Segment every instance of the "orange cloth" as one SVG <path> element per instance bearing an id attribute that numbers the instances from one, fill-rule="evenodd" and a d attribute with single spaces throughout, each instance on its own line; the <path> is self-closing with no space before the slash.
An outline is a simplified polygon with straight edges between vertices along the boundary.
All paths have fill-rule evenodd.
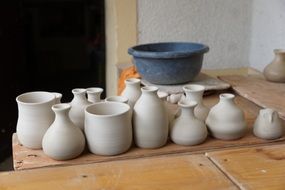
<path id="1" fill-rule="evenodd" d="M 129 78 L 140 78 L 140 76 L 136 70 L 135 66 L 130 66 L 132 67 L 129 67 L 123 70 L 120 75 L 118 83 L 118 90 L 117 94 L 120 95 L 121 95 L 121 94 L 125 87 L 125 80 Z"/>

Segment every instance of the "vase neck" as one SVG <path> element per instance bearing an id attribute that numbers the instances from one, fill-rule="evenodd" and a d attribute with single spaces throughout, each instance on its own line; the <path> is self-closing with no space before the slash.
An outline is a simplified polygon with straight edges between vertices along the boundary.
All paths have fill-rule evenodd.
<path id="1" fill-rule="evenodd" d="M 192 85 L 185 85 L 183 88 L 184 91 L 186 95 L 186 99 L 191 101 L 195 101 L 199 104 L 202 103 L 203 96 L 204 90 L 205 92 L 205 87 L 201 85 L 196 85 L 190 84 Z"/>
<path id="2" fill-rule="evenodd" d="M 158 98 L 157 92 L 158 90 L 158 88 L 154 86 L 146 86 L 141 88 L 142 94 L 142 95 L 147 96 L 153 96 Z"/>
<path id="3" fill-rule="evenodd" d="M 197 102 L 196 101 L 182 100 L 184 101 L 180 101 L 178 104 L 181 109 L 181 116 L 179 117 L 195 118 L 194 113 L 194 109 L 197 105 Z"/>
<path id="4" fill-rule="evenodd" d="M 276 49 L 274 50 L 275 56 L 276 61 L 279 61 L 284 62 L 285 60 L 285 50 L 280 49 Z"/>
<path id="5" fill-rule="evenodd" d="M 132 78 L 128 78 L 130 79 L 126 79 L 125 82 L 126 88 L 135 89 L 140 89 L 141 80 L 140 79 Z"/>
<path id="6" fill-rule="evenodd" d="M 52 106 L 52 110 L 54 111 L 55 115 L 55 122 L 71 122 L 70 118 L 69 117 L 69 112 L 71 108 L 72 107 L 68 104 L 57 104 Z"/>
<path id="7" fill-rule="evenodd" d="M 73 89 L 72 92 L 74 96 L 73 101 L 82 101 L 80 102 L 84 101 L 87 101 L 86 96 L 86 89 Z"/>
<path id="8" fill-rule="evenodd" d="M 221 94 L 219 98 L 220 98 L 219 103 L 229 105 L 233 105 L 234 103 L 234 101 L 235 95 L 228 93 L 223 93 L 225 94 Z"/>

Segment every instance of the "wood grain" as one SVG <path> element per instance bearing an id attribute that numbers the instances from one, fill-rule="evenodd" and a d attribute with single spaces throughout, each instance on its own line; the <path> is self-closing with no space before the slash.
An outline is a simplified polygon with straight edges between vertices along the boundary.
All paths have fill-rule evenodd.
<path id="1" fill-rule="evenodd" d="M 285 189 L 285 143 L 280 145 L 276 145 L 264 146 L 253 148 L 246 148 L 213 152 L 207 153 L 207 156 L 233 181 L 238 185 L 240 189 L 254 189 L 262 190 Z"/>
<path id="2" fill-rule="evenodd" d="M 246 98 L 260 106 L 264 108 L 271 108 L 277 111 L 279 114 L 281 118 L 285 119 L 285 83 L 276 83 L 270 82 L 261 77 L 251 76 L 232 75 L 234 76 L 219 76 L 220 79 L 230 84 L 236 93 Z"/>
<path id="3" fill-rule="evenodd" d="M 150 158 L 129 160 L 127 161 L 116 161 L 97 164 L 92 164 L 75 166 L 39 169 L 4 173 L 0 173 L 0 189 L 10 190 L 15 189 L 25 189 L 29 190 L 48 189 L 107 189 L 175 189 L 217 189 L 222 190 L 237 189 L 237 187 L 221 172 L 214 165 L 205 155 L 181 155 L 179 156 L 166 156 Z"/>
<path id="4" fill-rule="evenodd" d="M 87 151 L 82 155 L 76 159 L 65 161 L 57 161 L 50 158 L 45 155 L 42 150 L 31 150 L 24 147 L 20 145 L 17 139 L 16 134 L 13 135 L 13 155 L 14 169 L 17 170 L 45 167 L 65 165 L 69 165 L 82 164 L 104 162 L 109 161 L 129 159 L 162 155 L 181 153 L 203 153 L 209 150 L 223 149 L 244 146 L 252 146 L 271 143 L 283 142 L 285 138 L 281 138 L 273 141 L 268 141 L 256 138 L 252 133 L 252 126 L 257 114 L 259 107 L 245 99 L 239 96 L 237 96 L 235 100 L 238 106 L 244 110 L 248 126 L 248 131 L 245 137 L 238 140 L 232 141 L 224 141 L 216 139 L 210 137 L 202 144 L 195 146 L 180 146 L 173 143 L 169 141 L 167 145 L 161 148 L 157 149 L 141 149 L 134 146 L 127 152 L 123 154 L 115 156 L 100 156 L 92 154 Z M 209 96 L 204 99 L 205 104 L 210 107 L 218 102 L 218 93 L 213 95 Z M 174 111 L 176 106 L 172 105 Z"/>

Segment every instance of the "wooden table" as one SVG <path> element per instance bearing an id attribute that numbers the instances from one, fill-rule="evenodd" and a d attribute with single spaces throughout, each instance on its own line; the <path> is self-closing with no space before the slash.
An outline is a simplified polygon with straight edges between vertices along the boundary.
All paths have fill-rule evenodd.
<path id="1" fill-rule="evenodd" d="M 255 137 L 252 133 L 252 125 L 256 117 L 260 107 L 237 94 L 236 104 L 244 110 L 248 126 L 248 131 L 246 136 L 241 139 L 233 141 L 223 141 L 215 139 L 209 137 L 205 143 L 195 146 L 182 146 L 176 145 L 170 142 L 163 148 L 153 150 L 141 149 L 133 147 L 126 153 L 116 156 L 107 157 L 94 155 L 86 152 L 78 158 L 70 161 L 55 161 L 45 156 L 41 150 L 30 150 L 25 148 L 18 143 L 16 136 L 13 137 L 13 147 L 14 165 L 15 169 L 20 171 L 0 173 L 0 189 L 95 189 L 285 189 L 285 141 L 284 137 L 273 141 L 266 141 Z M 205 104 L 210 107 L 218 102 L 218 94 L 221 92 L 205 97 Z"/>

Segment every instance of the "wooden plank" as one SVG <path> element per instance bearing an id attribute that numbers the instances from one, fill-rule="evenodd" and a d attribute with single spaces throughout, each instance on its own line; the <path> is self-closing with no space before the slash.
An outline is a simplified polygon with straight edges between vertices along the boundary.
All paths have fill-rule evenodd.
<path id="1" fill-rule="evenodd" d="M 233 182 L 238 185 L 240 189 L 256 189 L 260 190 L 275 189 L 285 189 L 285 144 L 278 145 L 264 146 L 253 148 L 245 148 L 230 150 L 209 152 L 207 155 Z"/>
<path id="2" fill-rule="evenodd" d="M 173 143 L 169 141 L 167 145 L 161 148 L 157 149 L 141 149 L 134 146 L 127 152 L 123 154 L 116 156 L 100 156 L 92 154 L 87 151 L 82 155 L 76 159 L 65 161 L 56 161 L 48 157 L 44 154 L 42 150 L 31 150 L 24 147 L 20 145 L 14 133 L 13 138 L 13 155 L 14 169 L 17 170 L 52 166 L 67 165 L 82 164 L 93 163 L 117 160 L 130 159 L 155 156 L 161 155 L 181 153 L 203 153 L 208 150 L 234 147 L 247 146 L 252 146 L 265 144 L 272 143 L 283 142 L 285 138 L 281 138 L 273 141 L 268 141 L 256 138 L 252 133 L 252 125 L 256 117 L 259 107 L 245 99 L 237 95 L 236 101 L 239 107 L 240 107 L 244 110 L 246 119 L 248 124 L 248 132 L 245 137 L 241 139 L 233 141 L 225 141 L 214 139 L 210 137 L 202 144 L 195 146 L 180 146 Z M 215 94 L 208 97 L 206 97 L 204 101 L 207 106 L 211 107 L 218 102 L 218 94 Z"/>
<path id="3" fill-rule="evenodd" d="M 251 76 L 232 75 L 234 76 L 220 76 L 219 78 L 224 81 L 230 84 L 231 84 L 232 88 L 240 95 L 246 98 L 260 106 L 266 108 L 271 108 L 277 111 L 279 114 L 281 118 L 285 119 L 285 99 L 284 101 L 285 93 L 285 83 L 276 83 L 270 82 L 261 77 Z"/>
<path id="4" fill-rule="evenodd" d="M 80 165 L 76 166 L 50 168 L 0 173 L 0 189 L 10 190 L 11 189 L 26 189 L 30 190 L 47 189 L 130 189 L 200 189 L 237 189 L 237 187 L 221 172 L 214 165 L 205 155 L 181 155 L 179 156 L 166 156 L 150 158 L 130 160 L 126 161 L 116 161 L 97 164 Z"/>

